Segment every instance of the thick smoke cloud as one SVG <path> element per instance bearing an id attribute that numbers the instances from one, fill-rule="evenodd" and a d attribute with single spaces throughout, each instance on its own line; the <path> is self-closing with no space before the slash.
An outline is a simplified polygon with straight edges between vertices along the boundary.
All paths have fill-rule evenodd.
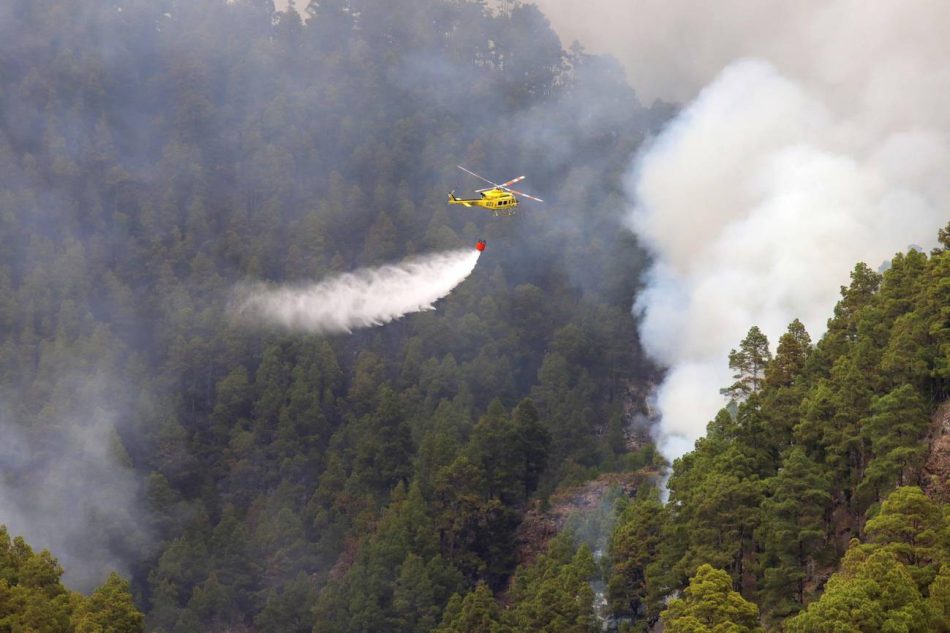
<path id="1" fill-rule="evenodd" d="M 663 418 L 659 439 L 664 452 L 673 458 L 687 451 L 723 402 L 717 390 L 730 382 L 726 358 L 752 324 L 759 325 L 774 343 L 792 318 L 801 318 L 813 336 L 819 336 L 853 264 L 862 260 L 874 267 L 909 244 L 930 245 L 948 216 L 950 153 L 950 42 L 944 36 L 950 26 L 950 7 L 943 3 L 775 2 L 615 2 L 575 3 L 541 0 L 564 39 L 578 38 L 616 54 L 624 63 L 635 89 L 643 96 L 689 101 L 676 119 L 636 159 L 627 182 L 633 208 L 629 224 L 655 256 L 646 291 L 636 301 L 646 350 L 671 369 L 657 395 Z M 586 36 L 596 23 L 598 38 Z"/>
<path id="2" fill-rule="evenodd" d="M 934 56 L 945 52 L 944 37 L 948 8 L 943 2 L 904 3 L 896 0 L 868 3 L 851 0 L 803 0 L 794 3 L 781 0 L 721 0 L 714 2 L 635 0 L 534 0 L 550 19 L 565 45 L 575 40 L 594 53 L 608 53 L 621 60 L 635 89 L 646 102 L 657 98 L 683 103 L 691 99 L 725 67 L 739 58 L 756 57 L 767 59 L 801 81 L 820 80 L 827 88 L 835 83 L 863 82 L 862 76 L 873 69 L 868 56 L 884 64 L 882 75 L 912 71 L 907 61 L 931 61 L 907 79 L 925 84 L 929 80 L 916 73 L 932 74 L 939 69 Z M 845 89 L 840 92 L 856 96 L 854 90 Z M 904 94 L 896 91 L 891 98 Z"/>
<path id="3" fill-rule="evenodd" d="M 282 327 L 290 330 L 321 334 L 349 332 L 354 329 L 384 324 L 410 313 L 434 309 L 433 304 L 447 295 L 472 273 L 480 255 L 478 250 L 461 249 L 427 256 L 377 268 L 368 268 L 330 278 L 315 284 L 303 286 L 271 286 L 264 284 L 241 285 L 236 291 L 235 311 L 239 319 L 249 322 Z"/>

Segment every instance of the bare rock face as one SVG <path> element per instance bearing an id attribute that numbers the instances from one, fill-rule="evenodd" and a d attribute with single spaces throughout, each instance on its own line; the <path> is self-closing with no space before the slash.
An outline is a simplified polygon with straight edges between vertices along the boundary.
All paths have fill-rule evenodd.
<path id="1" fill-rule="evenodd" d="M 937 502 L 950 503 L 950 402 L 946 402 L 937 409 L 934 415 L 934 437 L 932 441 L 929 455 L 922 474 L 922 486 L 926 494 Z"/>
<path id="2" fill-rule="evenodd" d="M 542 508 L 538 502 L 534 502 L 528 510 L 516 533 L 517 545 L 517 559 L 519 564 L 528 564 L 546 549 L 548 542 L 564 528 L 570 518 L 577 515 L 596 513 L 611 493 L 618 491 L 627 496 L 634 496 L 638 487 L 646 480 L 656 478 L 657 473 L 647 470 L 633 472 L 605 474 L 582 485 L 561 489 L 552 495 L 546 508 Z"/>

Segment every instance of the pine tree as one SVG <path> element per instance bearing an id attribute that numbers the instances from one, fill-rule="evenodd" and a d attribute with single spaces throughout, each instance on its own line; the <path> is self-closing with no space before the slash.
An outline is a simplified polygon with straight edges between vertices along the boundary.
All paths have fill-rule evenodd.
<path id="1" fill-rule="evenodd" d="M 729 631 L 735 633 L 759 633 L 763 630 L 758 624 L 758 608 L 732 589 L 732 582 L 728 574 L 707 564 L 703 564 L 698 568 L 689 585 L 683 592 L 683 598 L 672 600 L 661 616 L 666 633 L 716 633 L 720 631 Z"/>
<path id="2" fill-rule="evenodd" d="M 796 617 L 786 622 L 786 630 L 790 633 L 808 633 L 812 631 L 848 631 L 858 633 L 875 633 L 883 631 L 904 631 L 908 633 L 925 633 L 931 631 L 932 615 L 928 604 L 921 596 L 907 570 L 891 553 L 880 549 L 868 555 L 863 552 L 857 541 L 853 541 L 840 570 L 829 580 L 821 598 Z"/>
<path id="3" fill-rule="evenodd" d="M 932 363 L 932 349 L 930 345 L 927 320 L 918 311 L 909 311 L 897 317 L 891 329 L 887 345 L 883 352 L 880 370 L 890 385 L 897 387 L 907 383 L 913 385 L 920 390 L 925 390 L 928 386 Z M 924 275 L 922 270 L 919 274 Z"/>
<path id="4" fill-rule="evenodd" d="M 861 488 L 875 492 L 877 497 L 894 484 L 903 485 L 907 475 L 913 476 L 914 471 L 920 467 L 922 458 L 928 448 L 919 442 L 929 425 L 929 418 L 919 393 L 912 385 L 904 385 L 874 400 L 871 408 L 871 416 L 864 421 L 861 432 L 871 447 L 875 457 L 869 463 Z"/>
<path id="5" fill-rule="evenodd" d="M 395 630 L 410 633 L 414 631 L 428 631 L 435 627 L 438 609 L 433 585 L 424 562 L 419 556 L 409 553 L 400 567 L 399 575 L 395 582 L 392 600 L 396 623 Z"/>
<path id="6" fill-rule="evenodd" d="M 387 213 L 382 210 L 368 230 L 364 244 L 363 261 L 367 263 L 372 263 L 389 261 L 395 258 L 399 252 L 398 245 L 397 231 L 395 226 Z"/>
<path id="7" fill-rule="evenodd" d="M 776 616 L 782 617 L 798 610 L 805 601 L 805 580 L 819 555 L 828 530 L 826 518 L 830 511 L 831 503 L 830 485 L 820 466 L 806 456 L 802 448 L 794 447 L 784 459 L 780 472 L 766 483 L 768 494 L 762 505 L 763 521 L 757 532 L 757 540 L 761 545 L 762 588 L 761 595 L 762 603 Z"/>
<path id="8" fill-rule="evenodd" d="M 60 582 L 64 570 L 47 550 L 37 553 L 19 536 L 11 540 L 5 526 L 0 525 L 0 631 L 35 631 L 39 633 L 140 633 L 143 629 L 144 616 L 134 605 L 128 582 L 113 571 L 104 583 L 87 597 L 70 592 Z"/>
<path id="9" fill-rule="evenodd" d="M 11 540 L 5 526 L 0 525 L 0 628 L 12 631 L 40 631 L 52 633 L 66 633 L 70 630 L 71 596 L 60 581 L 64 570 L 46 549 L 36 554 L 21 536 Z"/>
<path id="10" fill-rule="evenodd" d="M 760 391 L 763 385 L 767 368 L 772 359 L 767 338 L 757 326 L 753 326 L 740 344 L 739 350 L 733 349 L 729 355 L 729 368 L 735 372 L 733 376 L 736 382 L 722 390 L 724 394 L 730 396 L 733 400 L 741 401 Z"/>
<path id="11" fill-rule="evenodd" d="M 353 477 L 380 493 L 389 490 L 399 482 L 407 479 L 410 472 L 409 458 L 413 450 L 411 435 L 407 424 L 404 406 L 393 389 L 387 384 L 379 389 L 373 400 L 378 403 L 376 410 L 362 417 L 356 429 L 360 436 L 355 441 L 353 471 Z"/>
<path id="12" fill-rule="evenodd" d="M 317 597 L 317 592 L 313 581 L 304 571 L 300 571 L 296 577 L 279 588 L 271 588 L 265 593 L 263 607 L 254 620 L 254 627 L 264 633 L 310 633 L 313 627 L 313 618 L 312 609 Z"/>
<path id="13" fill-rule="evenodd" d="M 899 487 L 888 495 L 877 514 L 866 523 L 865 529 L 870 543 L 880 546 L 892 554 L 906 566 L 922 591 L 930 584 L 941 564 L 950 554 L 950 543 L 946 543 L 947 520 L 942 514 L 940 506 L 931 500 L 917 486 Z"/>
<path id="14" fill-rule="evenodd" d="M 522 469 L 523 459 L 520 453 L 517 431 L 499 399 L 495 399 L 473 429 L 467 450 L 468 454 L 474 463 L 478 465 L 485 474 L 489 498 L 496 498 L 509 503 L 520 496 L 519 478 Z"/>
<path id="15" fill-rule="evenodd" d="M 939 572 L 930 586 L 928 601 L 933 618 L 933 632 L 938 633 L 950 633 L 950 563 L 944 562 L 941 567 Z"/>
<path id="16" fill-rule="evenodd" d="M 508 629 L 501 624 L 500 611 L 488 587 L 483 583 L 479 583 L 474 590 L 462 598 L 457 594 L 453 595 L 444 611 L 441 625 L 436 629 L 436 633 L 508 633 Z"/>
<path id="17" fill-rule="evenodd" d="M 78 605 L 72 616 L 71 621 L 76 633 L 140 633 L 143 629 L 144 616 L 134 605 L 128 582 L 112 572 L 106 581 L 85 600 Z"/>
<path id="18" fill-rule="evenodd" d="M 610 539 L 609 554 L 612 563 L 608 586 L 609 599 L 613 613 L 620 615 L 645 616 L 652 620 L 658 616 L 659 604 L 648 602 L 649 591 L 646 572 L 647 566 L 658 557 L 659 548 L 663 539 L 662 529 L 666 520 L 666 511 L 659 497 L 659 490 L 653 486 L 645 486 L 637 492 L 637 498 L 629 503 L 620 514 Z"/>
<path id="19" fill-rule="evenodd" d="M 557 631 L 565 633 L 593 633 L 598 629 L 593 610 L 594 595 L 589 582 L 597 570 L 590 551 L 585 544 L 575 550 L 569 535 L 562 533 L 549 544 L 548 551 L 530 565 L 519 569 L 512 581 L 510 593 L 515 606 L 504 614 L 504 619 L 513 631 Z"/>
<path id="20" fill-rule="evenodd" d="M 950 222 L 948 222 L 947 226 L 939 229 L 938 234 L 938 239 L 939 243 L 943 246 L 944 250 L 950 250 Z"/>
<path id="21" fill-rule="evenodd" d="M 812 350 L 811 339 L 800 320 L 796 319 L 788 326 L 787 332 L 780 337 L 775 357 L 768 365 L 765 372 L 765 385 L 771 388 L 782 387 L 789 387 L 801 378 L 806 366 L 808 358 Z"/>
<path id="22" fill-rule="evenodd" d="M 536 489 L 542 473 L 546 469 L 549 448 L 551 441 L 551 434 L 542 423 L 533 402 L 529 397 L 519 403 L 511 415 L 522 465 L 520 475 L 523 482 L 524 498 L 527 499 Z"/>

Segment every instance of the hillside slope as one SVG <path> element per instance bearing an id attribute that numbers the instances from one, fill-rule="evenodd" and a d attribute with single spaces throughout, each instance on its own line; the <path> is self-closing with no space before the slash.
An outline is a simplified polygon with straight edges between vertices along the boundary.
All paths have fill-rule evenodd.
<path id="1" fill-rule="evenodd" d="M 950 381 L 950 226 L 940 230 L 941 247 L 929 255 L 913 250 L 895 256 L 882 276 L 862 264 L 856 266 L 821 340 L 814 347 L 800 322 L 793 322 L 778 343 L 774 358 L 763 334 L 754 327 L 729 358 L 736 382 L 724 389 L 732 401 L 708 425 L 706 437 L 697 442 L 694 450 L 675 462 L 669 482 L 670 499 L 658 520 L 652 513 L 631 512 L 617 531 L 653 530 L 661 539 L 652 552 L 633 542 L 612 553 L 617 577 L 614 599 L 618 614 L 645 626 L 656 621 L 664 607 L 664 598 L 689 586 L 690 579 L 704 563 L 727 571 L 734 589 L 761 607 L 762 621 L 771 629 L 780 630 L 781 622 L 811 604 L 807 615 L 788 623 L 789 628 L 834 620 L 826 601 L 840 599 L 842 587 L 861 578 L 869 551 L 880 551 L 874 564 L 899 566 L 891 572 L 913 578 L 918 602 L 937 590 L 937 572 L 950 561 L 950 526 L 947 521 L 947 400 Z M 869 607 L 881 610 L 881 619 L 858 629 L 872 631 L 903 607 L 869 594 Z M 928 616 L 921 615 L 912 630 L 932 630 Z M 668 614 L 668 624 L 686 615 L 679 606 Z"/>
<path id="2" fill-rule="evenodd" d="M 396 3 L 312 2 L 306 23 L 263 0 L 11 0 L 0 5 L 0 422 L 4 436 L 2 493 L 11 529 L 55 550 L 64 562 L 67 585 L 92 589 L 114 568 L 129 576 L 148 631 L 308 631 L 321 620 L 335 630 L 423 630 L 437 619 L 452 593 L 507 585 L 515 566 L 513 535 L 530 497 L 625 465 L 624 412 L 629 394 L 655 373 L 642 357 L 629 307 L 645 256 L 619 225 L 626 161 L 664 112 L 641 107 L 615 63 L 563 48 L 540 12 L 529 4 L 491 11 L 484 3 L 419 0 Z M 468 247 L 481 237 L 490 243 L 473 275 L 432 311 L 350 335 L 322 338 L 242 327 L 231 318 L 227 298 L 240 281 L 299 282 L 431 251 Z M 447 192 L 477 189 L 457 163 L 499 180 L 524 174 L 545 203 L 505 219 L 445 205 Z"/>

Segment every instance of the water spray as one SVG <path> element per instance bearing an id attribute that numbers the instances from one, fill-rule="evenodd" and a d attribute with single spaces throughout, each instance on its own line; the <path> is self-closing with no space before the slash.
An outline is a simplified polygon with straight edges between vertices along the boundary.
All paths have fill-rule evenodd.
<path id="1" fill-rule="evenodd" d="M 427 255 L 375 268 L 366 268 L 325 279 L 316 283 L 296 285 L 256 283 L 239 285 L 234 292 L 233 311 L 239 320 L 248 324 L 279 327 L 290 331 L 321 334 L 348 333 L 355 329 L 385 324 L 411 313 L 435 309 L 435 302 L 446 296 L 470 275 L 487 244 L 479 239 L 474 249 L 460 249 Z"/>

